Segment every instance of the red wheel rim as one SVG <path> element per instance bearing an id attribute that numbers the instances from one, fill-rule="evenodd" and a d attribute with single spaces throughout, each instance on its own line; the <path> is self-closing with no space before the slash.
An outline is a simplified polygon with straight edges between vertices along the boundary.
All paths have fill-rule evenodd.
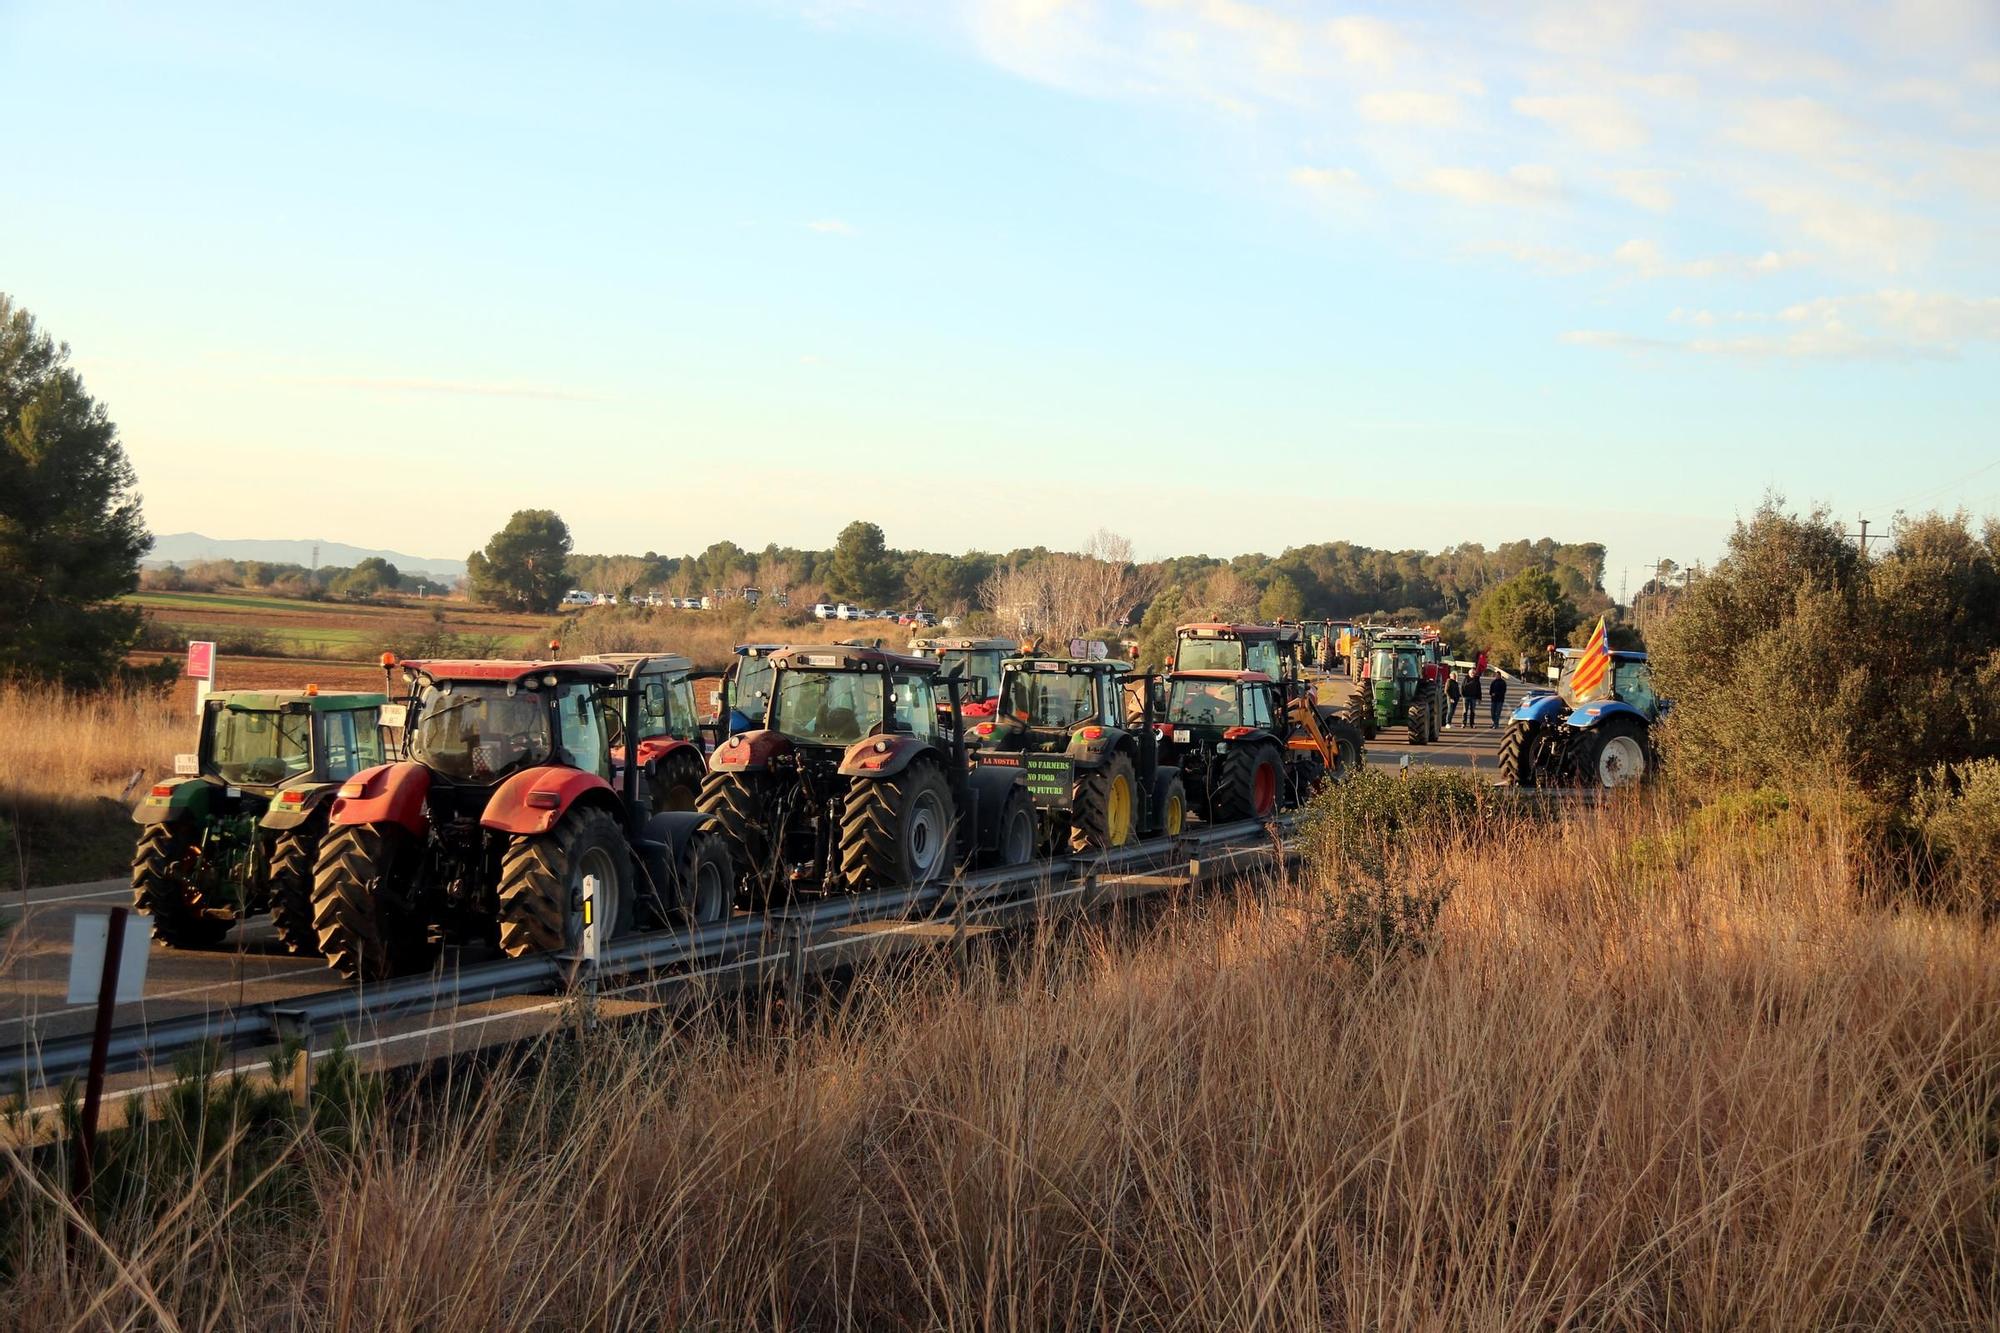
<path id="1" fill-rule="evenodd" d="M 1262 815 L 1269 814 L 1276 805 L 1277 775 L 1275 765 L 1267 762 L 1259 765 L 1254 778 L 1253 793 L 1255 814 Z"/>

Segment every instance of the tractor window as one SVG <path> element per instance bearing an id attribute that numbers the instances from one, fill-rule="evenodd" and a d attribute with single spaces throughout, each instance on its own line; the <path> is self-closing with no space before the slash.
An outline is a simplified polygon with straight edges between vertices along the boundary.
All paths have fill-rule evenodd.
<path id="1" fill-rule="evenodd" d="M 1649 663 L 1633 661 L 1613 663 L 1613 687 L 1616 698 L 1650 716 L 1654 712 L 1656 700 L 1650 681 Z"/>
<path id="2" fill-rule="evenodd" d="M 1097 676 L 1100 693 L 1099 717 L 1109 725 L 1127 726 L 1124 680 L 1119 676 L 1111 673 L 1102 673 Z"/>
<path id="3" fill-rule="evenodd" d="M 937 730 L 937 712 L 931 681 L 925 676 L 896 676 L 893 683 L 892 701 L 894 730 L 926 740 L 934 740 Z"/>
<path id="4" fill-rule="evenodd" d="M 341 781 L 364 769 L 383 763 L 381 739 L 376 713 L 371 709 L 366 711 L 343 711 L 319 714 L 325 770 L 324 777 L 330 781 Z"/>
<path id="5" fill-rule="evenodd" d="M 1227 670 L 1244 669 L 1244 643 L 1234 640 L 1198 639 L 1182 639 L 1176 649 L 1175 669 L 1182 671 Z"/>
<path id="6" fill-rule="evenodd" d="M 1002 709 L 1005 715 L 1039 728 L 1066 729 L 1097 714 L 1094 679 L 1091 675 L 1056 672 L 1021 671 L 1009 674 Z"/>
<path id="7" fill-rule="evenodd" d="M 310 714 L 239 710 L 223 706 L 212 711 L 214 722 L 206 769 L 227 783 L 272 786 L 307 771 L 310 767 Z"/>
<path id="8" fill-rule="evenodd" d="M 1173 681 L 1169 690 L 1168 721 L 1183 725 L 1217 726 L 1228 727 L 1242 724 L 1237 689 L 1232 681 L 1187 681 Z"/>
<path id="9" fill-rule="evenodd" d="M 427 685 L 420 699 L 420 712 L 410 744 L 411 756 L 445 777 L 465 781 L 486 781 L 525 765 L 547 762 L 552 752 L 546 699 L 536 690 L 520 688 L 510 694 L 504 684 Z"/>
<path id="10" fill-rule="evenodd" d="M 735 676 L 730 685 L 731 708 L 747 718 L 760 721 L 764 717 L 772 685 L 773 667 L 769 658 L 742 656 L 737 659 Z"/>
<path id="11" fill-rule="evenodd" d="M 772 724 L 783 735 L 808 744 L 846 746 L 874 732 L 883 723 L 883 677 L 870 673 L 791 670 L 775 674 Z"/>
<path id="12" fill-rule="evenodd" d="M 667 684 L 661 676 L 644 677 L 640 700 L 639 739 L 649 739 L 668 735 L 671 731 L 670 705 Z"/>
<path id="13" fill-rule="evenodd" d="M 939 653 L 942 673 L 946 675 L 959 675 L 967 678 L 984 677 L 990 690 L 997 689 L 1003 653 L 998 650 L 976 650 L 955 649 Z M 972 703 L 981 700 L 967 700 Z"/>
<path id="14" fill-rule="evenodd" d="M 694 740 L 699 734 L 699 730 L 692 682 L 687 676 L 675 678 L 668 687 L 668 734 L 681 739 Z"/>
<path id="15" fill-rule="evenodd" d="M 1245 642 L 1244 648 L 1245 669 L 1264 673 L 1274 679 L 1283 677 L 1283 665 L 1279 645 L 1274 641 L 1259 642 Z"/>
<path id="16" fill-rule="evenodd" d="M 610 774 L 609 750 L 597 687 L 584 683 L 568 683 L 557 688 L 556 702 L 561 744 L 570 766 L 608 778 Z"/>
<path id="17" fill-rule="evenodd" d="M 1244 725 L 1265 729 L 1272 726 L 1268 688 L 1260 686 L 1247 686 L 1242 689 Z"/>

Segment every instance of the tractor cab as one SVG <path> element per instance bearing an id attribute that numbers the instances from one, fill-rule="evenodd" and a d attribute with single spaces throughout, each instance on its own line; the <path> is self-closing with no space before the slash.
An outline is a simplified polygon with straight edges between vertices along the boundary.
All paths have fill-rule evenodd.
<path id="1" fill-rule="evenodd" d="M 601 654 L 577 660 L 607 664 L 619 670 L 622 686 L 636 691 L 636 757 L 644 780 L 646 805 L 655 812 L 694 810 L 706 761 L 705 729 L 697 718 L 691 660 L 676 654 Z M 623 708 L 606 709 L 615 787 L 629 751 Z"/>
<path id="2" fill-rule="evenodd" d="M 237 691 L 211 695 L 204 706 L 198 754 L 176 756 L 176 771 L 186 776 L 263 794 L 301 779 L 313 783 L 339 782 L 362 768 L 381 762 L 382 748 L 378 719 L 386 697 L 380 694 L 321 694 L 315 686 L 302 691 Z"/>
<path id="3" fill-rule="evenodd" d="M 1609 695 L 1600 696 L 1629 706 L 1644 716 L 1649 722 L 1658 720 L 1664 710 L 1663 702 L 1653 690 L 1647 653 L 1614 649 L 1610 654 Z M 1573 684 L 1577 667 L 1585 650 L 1573 648 L 1559 649 L 1552 669 L 1555 691 L 1571 707 L 1579 706 Z"/>
<path id="4" fill-rule="evenodd" d="M 1289 678 L 1298 660 L 1300 629 L 1295 626 L 1213 623 L 1179 625 L 1172 668 L 1175 673 L 1211 671 L 1258 672 L 1275 681 Z"/>
<path id="5" fill-rule="evenodd" d="M 1010 638 L 913 638 L 910 649 L 917 656 L 936 660 L 944 677 L 959 677 L 971 682 L 963 697 L 962 714 L 967 720 L 994 716 L 1002 661 L 1020 650 L 1021 644 Z"/>
<path id="6" fill-rule="evenodd" d="M 1131 675 L 1131 665 L 1122 661 L 1074 659 L 1059 657 L 1016 657 L 1003 662 L 995 716 L 972 727 L 972 742 L 982 750 L 1029 750 L 1066 747 L 1074 730 L 1087 724 L 1123 729 L 1127 724 L 1126 685 Z"/>
<path id="7" fill-rule="evenodd" d="M 613 763 L 603 693 L 619 683 L 620 670 L 608 663 L 584 661 L 439 661 L 404 661 L 403 667 L 415 720 L 405 727 L 408 756 L 453 786 L 490 787 L 522 769 L 553 764 L 576 769 L 609 780 Z"/>
<path id="8" fill-rule="evenodd" d="M 769 657 L 770 683 L 761 727 L 734 737 L 717 751 L 716 765 L 726 767 L 730 756 L 750 747 L 752 737 L 777 737 L 789 750 L 837 756 L 875 739 L 902 736 L 930 745 L 939 741 L 938 694 L 939 662 L 865 647 L 834 645 L 824 648 L 787 648 Z"/>
<path id="9" fill-rule="evenodd" d="M 772 677 L 771 657 L 788 645 L 774 643 L 747 643 L 735 645 L 732 661 L 723 678 L 719 697 L 718 718 L 723 735 L 734 735 L 757 726 L 767 707 Z"/>
<path id="10" fill-rule="evenodd" d="M 1211 823 L 1271 816 L 1290 789 L 1295 801 L 1312 779 L 1304 753 L 1291 751 L 1288 742 L 1292 728 L 1283 683 L 1260 671 L 1210 669 L 1177 671 L 1166 677 L 1164 720 L 1156 725 L 1161 763 L 1178 768 L 1192 807 Z"/>

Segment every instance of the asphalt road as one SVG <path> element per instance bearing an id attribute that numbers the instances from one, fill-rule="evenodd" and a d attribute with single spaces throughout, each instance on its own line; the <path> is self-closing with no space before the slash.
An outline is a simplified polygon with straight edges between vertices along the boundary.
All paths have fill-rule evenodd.
<path id="1" fill-rule="evenodd" d="M 1372 766 L 1398 768 L 1404 766 L 1432 765 L 1472 770 L 1494 781 L 1498 780 L 1498 748 L 1507 715 L 1526 693 L 1527 687 L 1517 681 L 1511 681 L 1500 727 L 1490 726 L 1490 706 L 1482 699 L 1476 725 L 1469 728 L 1456 724 L 1443 732 L 1438 742 L 1414 746 L 1408 743 L 1406 729 L 1399 727 L 1386 729 L 1366 745 L 1368 761 Z M 1321 683 L 1320 696 L 1323 703 L 1345 704 L 1353 687 L 1348 677 L 1336 675 Z"/>

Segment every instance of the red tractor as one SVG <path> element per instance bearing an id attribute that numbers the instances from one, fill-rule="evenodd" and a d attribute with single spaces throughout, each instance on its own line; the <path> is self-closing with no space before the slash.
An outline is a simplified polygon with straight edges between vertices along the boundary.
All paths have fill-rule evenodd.
<path id="1" fill-rule="evenodd" d="M 925 885 L 963 865 L 1022 864 L 1033 857 L 1037 823 L 1021 771 L 970 767 L 958 716 L 958 678 L 944 676 L 937 661 L 852 645 L 785 649 L 769 658 L 773 671 L 762 725 L 729 738 L 713 753 L 700 804 L 729 842 L 744 896 L 752 907 L 763 908 L 803 892 L 846 892 Z"/>
<path id="2" fill-rule="evenodd" d="M 643 692 L 609 663 L 576 661 L 415 661 L 402 663 L 407 701 L 383 709 L 385 725 L 401 725 L 404 759 L 356 773 L 338 789 L 317 861 L 313 893 L 315 930 L 330 965 L 347 976 L 377 979 L 425 969 L 443 943 L 496 946 L 510 956 L 577 947 L 582 937 L 585 881 L 595 881 L 597 926 L 605 939 L 642 925 L 720 921 L 732 911 L 733 872 L 726 843 L 693 811 L 650 815 L 640 795 L 638 765 L 626 765 L 615 788 L 607 708 L 622 706 L 624 735 L 641 737 Z"/>
<path id="3" fill-rule="evenodd" d="M 1260 671 L 1238 670 L 1177 671 L 1167 676 L 1164 721 L 1158 724 L 1160 764 L 1177 767 L 1192 807 L 1209 824 L 1269 818 L 1282 806 L 1301 805 L 1328 775 L 1322 752 L 1293 747 L 1293 731 L 1302 721 L 1289 712 L 1283 684 Z"/>
<path id="4" fill-rule="evenodd" d="M 1010 639 L 956 637 L 952 638 L 919 638 L 912 641 L 911 648 L 917 655 L 936 659 L 944 675 L 959 677 L 966 682 L 960 711 L 964 720 L 975 721 L 993 717 L 996 712 L 1002 662 L 1021 651 L 1020 641 Z"/>
<path id="5" fill-rule="evenodd" d="M 636 747 L 642 801 L 652 813 L 695 810 L 708 756 L 695 704 L 691 660 L 675 654 L 602 654 L 576 659 L 614 666 L 626 687 L 639 690 L 639 728 Z M 612 709 L 605 714 L 613 732 L 611 756 L 615 774 L 622 772 L 629 746 L 622 726 L 623 710 Z"/>
<path id="6" fill-rule="evenodd" d="M 1364 734 L 1333 706 L 1320 703 L 1315 683 L 1305 678 L 1300 657 L 1304 640 L 1298 626 L 1203 622 L 1177 626 L 1173 671 L 1180 672 L 1215 671 L 1260 673 L 1278 686 L 1282 705 L 1275 716 L 1288 736 L 1287 747 L 1318 758 L 1326 775 L 1343 779 L 1360 771 L 1365 759 Z M 1293 763 L 1309 762 L 1295 755 Z"/>

